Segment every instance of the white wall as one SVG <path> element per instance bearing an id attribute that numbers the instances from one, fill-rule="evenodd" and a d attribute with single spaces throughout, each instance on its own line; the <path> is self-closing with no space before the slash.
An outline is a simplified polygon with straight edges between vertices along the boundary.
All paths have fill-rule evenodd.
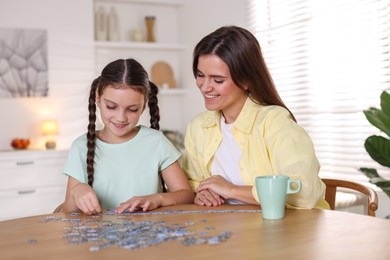
<path id="1" fill-rule="evenodd" d="M 182 70 L 183 85 L 189 90 L 188 94 L 183 98 L 183 102 L 186 108 L 183 117 L 183 127 L 184 131 L 191 118 L 196 114 L 205 110 L 203 99 L 195 84 L 195 80 L 192 71 L 192 53 L 195 46 L 203 37 L 222 26 L 229 25 L 233 25 L 245 27 L 245 0 L 195 0 L 185 0 L 185 4 L 182 8 L 181 15 L 181 22 L 179 26 L 180 36 L 179 40 L 189 47 L 187 49 L 184 53 L 181 66 Z"/>
<path id="2" fill-rule="evenodd" d="M 92 0 L 69 0 L 65 1 L 59 0 L 0 0 L 0 27 L 5 28 L 38 28 L 47 30 L 48 43 L 49 97 L 17 98 L 0 98 L 0 150 L 10 149 L 10 140 L 15 137 L 29 137 L 32 141 L 30 148 L 44 148 L 44 140 L 40 135 L 39 124 L 42 119 L 55 118 L 59 121 L 60 132 L 57 142 L 58 148 L 69 147 L 72 140 L 86 129 L 87 108 L 86 101 L 88 89 L 94 72 L 94 54 L 92 46 L 93 33 Z"/>
<path id="3" fill-rule="evenodd" d="M 0 27 L 7 28 L 33 28 L 46 29 L 48 34 L 49 93 L 49 97 L 17 98 L 0 98 L 0 150 L 10 149 L 10 141 L 15 137 L 28 137 L 32 140 L 31 149 L 42 149 L 44 145 L 44 140 L 39 131 L 39 124 L 42 119 L 55 118 L 59 120 L 60 133 L 57 138 L 57 148 L 66 149 L 76 137 L 86 130 L 88 90 L 92 79 L 96 77 L 94 60 L 93 37 L 93 0 L 33 0 L 0 0 Z M 191 59 L 193 47 L 202 37 L 223 25 L 234 24 L 243 26 L 245 19 L 245 0 L 215 0 L 211 1 L 203 0 L 183 0 L 184 6 L 180 7 L 179 42 L 188 46 L 187 50 L 183 51 L 180 77 L 183 83 L 183 87 L 188 88 L 189 92 L 176 102 L 182 102 L 183 108 L 180 115 L 182 124 L 179 130 L 184 132 L 187 124 L 192 117 L 197 113 L 204 110 L 203 101 L 195 85 L 191 70 Z M 164 106 L 168 103 L 175 102 L 174 99 L 166 98 Z"/>

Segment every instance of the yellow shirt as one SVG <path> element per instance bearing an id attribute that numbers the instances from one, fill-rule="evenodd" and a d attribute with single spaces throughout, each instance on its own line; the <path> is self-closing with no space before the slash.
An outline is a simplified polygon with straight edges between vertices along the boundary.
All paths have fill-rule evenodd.
<path id="1" fill-rule="evenodd" d="M 294 122 L 285 108 L 278 106 L 264 106 L 257 104 L 248 98 L 242 110 L 233 125 L 232 130 L 233 135 L 242 150 L 242 155 L 239 166 L 240 174 L 245 184 L 252 186 L 252 194 L 258 202 L 257 192 L 254 184 L 256 176 L 273 175 L 286 175 L 293 179 L 302 181 L 302 188 L 300 193 L 288 195 L 287 206 L 297 208 L 330 208 L 324 199 L 325 185 L 318 176 L 320 166 L 316 157 L 312 141 L 304 129 Z M 222 139 L 222 134 L 220 130 L 220 119 L 221 115 L 219 111 L 206 111 L 193 118 L 188 127 L 185 138 L 185 151 L 183 157 L 182 166 L 189 179 L 191 186 L 195 190 L 201 181 L 211 176 L 211 165 L 213 157 Z"/>

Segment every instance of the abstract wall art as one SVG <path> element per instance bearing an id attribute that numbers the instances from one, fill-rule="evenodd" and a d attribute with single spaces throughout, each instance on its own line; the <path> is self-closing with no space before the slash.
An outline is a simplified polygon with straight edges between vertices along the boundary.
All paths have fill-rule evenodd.
<path id="1" fill-rule="evenodd" d="M 36 29 L 16 29 L 0 28 L 0 98 L 32 97 L 37 96 L 48 96 L 48 73 L 47 50 L 47 34 L 46 30 Z"/>

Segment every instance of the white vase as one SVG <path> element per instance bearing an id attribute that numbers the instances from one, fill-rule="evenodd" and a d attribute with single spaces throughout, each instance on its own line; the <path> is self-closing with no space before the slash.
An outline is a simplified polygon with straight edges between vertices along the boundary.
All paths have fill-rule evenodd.
<path id="1" fill-rule="evenodd" d="M 135 29 L 134 31 L 133 29 L 131 36 L 131 40 L 138 42 L 144 41 L 144 34 L 142 30 L 140 29 Z"/>
<path id="2" fill-rule="evenodd" d="M 105 10 L 106 9 L 102 6 L 100 6 L 97 10 L 95 14 L 95 39 L 99 41 L 105 41 L 109 38 L 108 37 L 107 18 Z"/>
<path id="3" fill-rule="evenodd" d="M 119 41 L 120 39 L 119 28 L 119 24 L 118 17 L 116 11 L 114 7 L 111 7 L 108 17 L 108 39 L 111 41 Z"/>

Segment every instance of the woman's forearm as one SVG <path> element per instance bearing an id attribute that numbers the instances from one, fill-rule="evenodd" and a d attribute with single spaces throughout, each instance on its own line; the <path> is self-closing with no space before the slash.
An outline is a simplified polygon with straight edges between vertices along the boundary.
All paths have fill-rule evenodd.
<path id="1" fill-rule="evenodd" d="M 228 199 L 234 199 L 250 204 L 259 205 L 259 204 L 255 199 L 252 194 L 252 186 L 241 186 L 235 185 L 233 189 L 231 191 L 231 197 Z"/>

